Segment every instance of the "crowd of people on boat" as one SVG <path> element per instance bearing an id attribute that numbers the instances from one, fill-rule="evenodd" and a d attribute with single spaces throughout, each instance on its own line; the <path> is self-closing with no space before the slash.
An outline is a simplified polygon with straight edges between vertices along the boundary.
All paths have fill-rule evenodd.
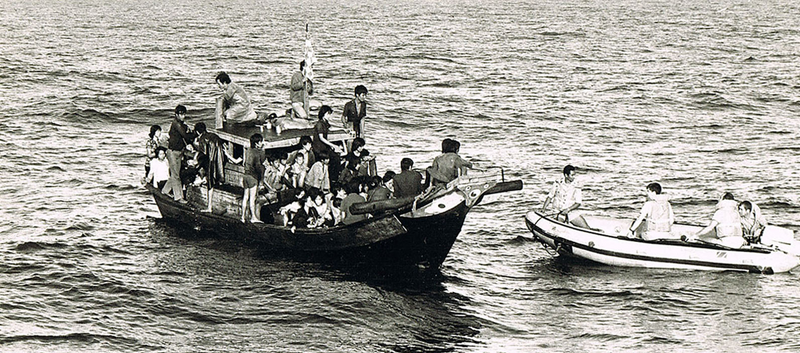
<path id="1" fill-rule="evenodd" d="M 746 245 L 759 243 L 767 222 L 757 205 L 751 201 L 736 201 L 732 193 L 727 192 L 722 195 L 708 224 L 693 234 L 678 235 L 677 238 L 688 242 L 697 241 L 714 243 L 733 248 L 740 248 Z M 675 218 L 668 196 L 662 193 L 662 186 L 658 183 L 654 182 L 647 185 L 645 189 L 647 199 L 638 216 L 632 223 L 626 234 L 629 238 L 638 238 L 650 241 L 662 239 L 676 239 L 676 234 L 672 230 Z M 603 231 L 591 227 L 579 209 L 583 201 L 581 189 L 575 182 L 577 168 L 568 164 L 562 169 L 563 176 L 554 183 L 541 208 L 541 212 L 558 220 L 579 227 L 601 232 Z"/>
<path id="2" fill-rule="evenodd" d="M 419 196 L 427 188 L 445 184 L 465 173 L 473 164 L 458 155 L 460 142 L 446 138 L 442 143 L 442 152 L 425 171 L 428 178 L 414 168 L 414 161 L 410 158 L 403 158 L 400 163 L 400 172 L 387 171 L 382 177 L 378 175 L 374 156 L 367 150 L 363 132 L 363 122 L 366 117 L 366 86 L 359 85 L 354 88 L 354 98 L 345 104 L 341 116 L 342 127 L 354 137 L 347 146 L 329 140 L 333 110 L 328 104 L 319 107 L 313 126 L 313 135 L 300 137 L 298 145 L 290 149 L 265 150 L 264 135 L 256 132 L 249 137 L 249 144 L 235 155 L 232 141 L 223 141 L 202 122 L 197 122 L 192 129 L 186 122 L 187 109 L 182 105 L 176 106 L 168 134 L 164 133 L 159 125 L 152 125 L 146 145 L 145 177 L 141 180 L 181 204 L 187 204 L 186 191 L 188 185 L 205 186 L 207 190 L 207 205 L 201 212 L 213 212 L 213 192 L 224 184 L 225 165 L 229 163 L 242 165 L 241 185 L 234 185 L 242 188 L 241 222 L 268 222 L 298 228 L 327 227 L 358 222 L 371 216 L 366 213 L 354 215 L 349 206 L 358 203 Z M 254 113 L 248 94 L 223 71 L 214 78 L 222 93 L 217 102 L 215 117 L 216 128 L 230 124 L 253 126 L 248 124 L 268 124 L 262 115 Z M 290 114 L 302 119 L 308 116 L 294 91 L 297 86 L 307 90 L 310 85 L 307 79 L 295 74 L 290 85 L 292 106 Z"/>

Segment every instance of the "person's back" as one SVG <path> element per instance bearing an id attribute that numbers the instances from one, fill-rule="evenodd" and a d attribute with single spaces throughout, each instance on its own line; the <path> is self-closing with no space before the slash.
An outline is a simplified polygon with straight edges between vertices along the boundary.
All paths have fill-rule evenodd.
<path id="1" fill-rule="evenodd" d="M 394 197 L 400 198 L 410 196 L 415 196 L 420 194 L 422 190 L 422 176 L 419 172 L 412 170 L 404 170 L 397 174 L 393 177 Z"/>
<path id="2" fill-rule="evenodd" d="M 717 206 L 718 209 L 715 212 L 712 219 L 717 221 L 718 223 L 715 228 L 717 237 L 721 239 L 727 237 L 742 237 L 741 221 L 737 209 L 738 204 L 733 200 L 721 200 Z"/>
<path id="3" fill-rule="evenodd" d="M 641 237 L 646 240 L 665 239 L 673 237 L 670 235 L 671 227 L 674 221 L 674 215 L 667 195 L 657 194 L 652 199 L 647 201 L 643 207 L 643 212 L 647 213 L 645 220 L 645 229 Z"/>
<path id="4" fill-rule="evenodd" d="M 350 209 L 350 206 L 356 203 L 366 202 L 365 198 L 359 194 L 360 188 L 360 183 L 356 180 L 352 180 L 345 185 L 345 191 L 349 194 L 342 200 L 341 209 L 344 215 L 342 223 L 346 225 L 352 224 L 369 218 L 366 214 L 353 214 Z"/>

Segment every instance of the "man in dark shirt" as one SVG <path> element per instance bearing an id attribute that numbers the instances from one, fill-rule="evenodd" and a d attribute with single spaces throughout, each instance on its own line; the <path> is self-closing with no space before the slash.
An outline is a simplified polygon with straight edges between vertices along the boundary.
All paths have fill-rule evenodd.
<path id="1" fill-rule="evenodd" d="M 183 188 L 180 176 L 183 150 L 190 144 L 194 138 L 194 133 L 190 132 L 185 122 L 185 117 L 187 110 L 183 105 L 178 105 L 175 109 L 175 116 L 169 131 L 169 138 L 167 156 L 169 162 L 170 172 L 170 178 L 162 190 L 162 193 L 167 194 L 171 191 L 173 195 L 174 200 L 183 203 L 187 202 L 183 196 Z"/>
<path id="2" fill-rule="evenodd" d="M 366 97 L 368 92 L 366 87 L 362 85 L 355 86 L 355 97 L 353 100 L 346 103 L 343 110 L 342 119 L 343 124 L 348 128 L 352 127 L 355 133 L 356 137 L 363 137 L 363 120 L 366 116 Z"/>
<path id="3" fill-rule="evenodd" d="M 409 158 L 403 158 L 401 161 L 401 173 L 397 174 L 392 178 L 394 190 L 394 197 L 399 198 L 410 196 L 416 196 L 422 192 L 422 175 L 418 172 L 411 169 L 413 165 L 413 160 Z"/>

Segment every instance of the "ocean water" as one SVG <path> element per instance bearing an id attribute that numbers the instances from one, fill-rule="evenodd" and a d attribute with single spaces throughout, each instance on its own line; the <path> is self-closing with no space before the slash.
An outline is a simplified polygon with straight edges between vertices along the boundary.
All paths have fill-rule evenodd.
<path id="1" fill-rule="evenodd" d="M 723 191 L 758 203 L 771 223 L 800 231 L 799 175 L 800 91 L 800 4 L 787 0 L 637 1 L 467 0 L 445 1 L 163 1 L 0 1 L 0 237 L 0 352 L 555 352 L 590 351 L 707 352 L 800 350 L 800 296 L 797 273 L 766 275 L 615 268 L 551 258 L 525 229 L 522 215 L 542 202 L 549 186 L 567 162 L 578 166 L 586 212 L 633 219 L 644 201 L 644 185 L 658 180 L 669 194 L 679 221 L 705 223 Z M 441 272 L 420 276 L 376 276 L 270 256 L 257 249 L 165 224 L 140 182 L 145 138 L 151 123 L 167 128 L 174 105 L 187 105 L 190 123 L 211 115 L 216 89 L 213 76 L 223 69 L 246 88 L 258 110 L 281 111 L 288 108 L 288 82 L 301 57 L 306 22 L 316 48 L 315 97 L 339 113 L 358 83 L 369 87 L 367 143 L 382 169 L 398 170 L 401 157 L 412 157 L 421 168 L 431 161 L 446 136 L 462 142 L 461 154 L 484 166 L 499 166 L 526 184 L 522 191 L 492 196 L 473 209 Z"/>

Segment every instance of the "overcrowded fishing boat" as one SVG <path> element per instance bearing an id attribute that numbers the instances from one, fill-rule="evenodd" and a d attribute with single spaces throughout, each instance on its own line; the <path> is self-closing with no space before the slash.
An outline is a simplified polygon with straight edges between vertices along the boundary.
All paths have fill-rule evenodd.
<path id="1" fill-rule="evenodd" d="M 769 225 L 764 229 L 759 242 L 739 247 L 730 247 L 721 244 L 691 239 L 691 235 L 696 233 L 705 227 L 694 225 L 674 224 L 669 232 L 671 235 L 664 239 L 647 240 L 637 237 L 628 237 L 631 220 L 621 220 L 605 217 L 582 216 L 590 229 L 581 227 L 555 219 L 552 214 L 546 215 L 539 211 L 531 211 L 525 215 L 525 223 L 536 239 L 559 255 L 589 260 L 606 265 L 635 267 L 677 269 L 732 271 L 741 271 L 770 274 L 788 271 L 800 265 L 800 246 L 795 239 L 791 230 Z"/>

